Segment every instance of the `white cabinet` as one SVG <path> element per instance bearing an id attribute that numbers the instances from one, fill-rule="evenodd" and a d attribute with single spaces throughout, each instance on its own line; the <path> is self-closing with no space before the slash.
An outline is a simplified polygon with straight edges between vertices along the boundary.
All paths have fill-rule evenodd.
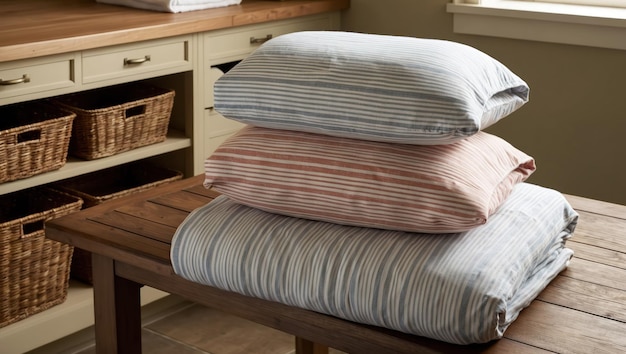
<path id="1" fill-rule="evenodd" d="M 193 44 L 193 35 L 102 48 L 47 57 L 0 63 L 0 101 L 1 105 L 46 98 L 138 80 L 149 80 L 165 87 L 174 87 L 179 98 L 175 100 L 168 137 L 164 142 L 146 146 L 105 158 L 88 161 L 70 157 L 62 168 L 27 178 L 0 184 L 0 195 L 36 186 L 146 158 L 155 157 L 183 162 L 175 167 L 189 173 L 193 168 L 192 150 L 193 112 L 194 101 L 192 86 L 188 83 L 193 80 L 195 51 Z M 93 301 L 90 287 L 72 281 L 67 299 L 64 303 L 0 329 L 0 353 L 22 353 L 87 327 L 93 324 Z M 168 294 L 145 287 L 142 291 L 142 298 L 145 304 Z M 150 60 L 139 60 L 124 64 L 124 59 L 146 58 Z M 33 337 L 32 333 L 44 334 Z"/>
<path id="2" fill-rule="evenodd" d="M 45 98 L 129 82 L 147 80 L 159 86 L 176 90 L 168 137 L 164 142 L 146 146 L 112 156 L 89 161 L 70 157 L 61 169 L 6 183 L 0 183 L 0 195 L 146 158 L 154 158 L 160 163 L 182 171 L 188 176 L 202 173 L 204 159 L 226 138 L 243 125 L 225 118 L 213 110 L 213 84 L 222 73 L 218 65 L 242 59 L 266 40 L 289 32 L 305 30 L 330 30 L 339 28 L 339 12 L 322 14 L 212 31 L 92 49 L 58 55 L 0 63 L 0 105 Z M 28 351 L 93 324 L 93 306 L 90 287 L 72 283 L 65 303 L 0 329 L 0 350 L 2 354 Z M 141 293 L 146 303 L 167 295 L 146 287 Z M 45 333 L 35 337 L 31 333 Z"/>
<path id="3" fill-rule="evenodd" d="M 166 87 L 178 87 L 171 119 L 171 127 L 166 141 L 146 146 L 105 158 L 89 161 L 68 157 L 67 163 L 60 169 L 22 179 L 0 184 L 0 195 L 64 179 L 141 159 L 176 152 L 184 157 L 177 157 L 176 160 L 186 159 L 184 166 L 176 166 L 189 174 L 193 167 L 193 159 L 186 149 L 192 149 L 193 113 L 193 100 L 185 99 L 186 95 L 193 97 L 193 90 L 183 83 L 193 74 L 194 64 L 192 60 L 194 48 L 192 41 L 193 35 L 178 38 L 141 42 L 131 45 L 114 46 L 88 51 L 0 64 L 0 79 L 12 81 L 0 86 L 0 103 L 4 104 L 53 97 L 68 93 L 105 87 L 116 84 L 141 80 L 153 80 Z M 124 58 L 138 59 L 141 55 L 150 57 L 150 61 L 124 65 Z"/>
<path id="4" fill-rule="evenodd" d="M 194 66 L 194 56 L 193 35 L 103 48 L 94 50 L 0 63 L 0 105 L 53 97 L 69 93 L 100 88 L 120 83 L 142 80 L 149 80 L 165 87 L 174 87 L 181 98 L 175 100 L 168 137 L 164 142 L 145 146 L 112 156 L 89 161 L 69 156 L 66 164 L 60 169 L 9 182 L 0 183 L 0 195 L 54 182 L 71 177 L 142 159 L 153 157 L 167 160 L 184 161 L 175 167 L 189 173 L 193 168 L 192 150 L 193 113 L 194 99 L 185 99 L 185 95 L 193 98 L 192 86 L 188 82 L 193 80 Z M 93 321 L 93 303 L 91 287 L 77 282 L 71 282 L 67 300 L 61 304 L 0 329 L 0 353 L 22 353 L 92 325 Z M 148 303 L 169 295 L 147 287 L 142 290 L 142 302 Z M 142 55 L 151 57 L 144 63 L 124 64 L 124 58 L 136 58 Z M 33 336 L 35 332 L 43 335 Z"/>

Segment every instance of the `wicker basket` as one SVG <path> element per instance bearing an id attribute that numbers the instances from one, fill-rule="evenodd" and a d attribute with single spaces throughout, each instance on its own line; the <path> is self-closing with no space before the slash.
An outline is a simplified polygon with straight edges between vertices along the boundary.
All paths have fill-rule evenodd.
<path id="1" fill-rule="evenodd" d="M 46 221 L 80 210 L 82 205 L 82 199 L 43 187 L 39 187 L 0 196 L 0 328 L 7 325 L 49 308 L 65 301 L 69 284 L 70 264 L 73 250 L 72 246 L 45 238 L 44 226 Z"/>
<path id="2" fill-rule="evenodd" d="M 15 104 L 0 107 L 0 183 L 29 177 L 38 174 L 60 168 L 66 163 L 70 139 L 72 131 L 72 122 L 75 117 L 74 113 L 62 110 L 52 105 L 37 101 Z"/>
<path id="3" fill-rule="evenodd" d="M 90 160 L 109 156 L 143 146 L 164 141 L 166 137 L 175 95 L 174 91 L 143 83 L 131 83 L 63 96 L 53 100 L 56 104 L 75 113 L 77 117 L 74 121 L 72 138 L 70 142 L 70 153 L 77 157 Z"/>
<path id="4" fill-rule="evenodd" d="M 69 179 L 58 183 L 53 187 L 65 192 L 81 198 L 83 202 L 83 208 L 94 206 L 110 200 L 149 189 L 163 184 L 182 179 L 182 172 L 158 167 L 142 161 L 123 165 Z M 71 268 L 71 274 L 72 278 L 91 284 L 92 280 L 91 253 L 75 247 Z"/>

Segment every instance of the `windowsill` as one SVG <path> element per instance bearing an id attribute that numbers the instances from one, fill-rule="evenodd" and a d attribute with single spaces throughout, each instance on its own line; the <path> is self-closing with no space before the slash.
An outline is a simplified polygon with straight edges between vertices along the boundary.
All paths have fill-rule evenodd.
<path id="1" fill-rule="evenodd" d="M 497 2 L 478 5 L 470 4 L 447 4 L 447 12 L 453 13 L 454 33 L 479 35 L 577 45 L 626 50 L 626 9 L 589 6 L 513 1 L 501 1 Z"/>

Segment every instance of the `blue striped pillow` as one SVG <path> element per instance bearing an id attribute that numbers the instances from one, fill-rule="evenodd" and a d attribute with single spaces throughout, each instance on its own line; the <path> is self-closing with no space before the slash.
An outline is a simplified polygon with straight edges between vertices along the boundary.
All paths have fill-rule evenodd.
<path id="1" fill-rule="evenodd" d="M 475 134 L 510 114 L 528 101 L 529 87 L 524 81 L 495 59 L 476 49 L 466 45 L 449 41 L 396 36 L 326 31 L 306 31 L 283 35 L 264 44 L 215 83 L 215 107 L 223 116 L 249 124 L 269 128 L 292 130 L 359 139 L 410 144 L 448 144 Z"/>

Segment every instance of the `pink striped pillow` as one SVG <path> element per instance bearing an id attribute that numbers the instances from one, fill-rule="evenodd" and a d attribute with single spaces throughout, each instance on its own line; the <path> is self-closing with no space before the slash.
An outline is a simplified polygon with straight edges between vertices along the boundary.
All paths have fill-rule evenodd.
<path id="1" fill-rule="evenodd" d="M 509 195 L 514 185 L 527 179 L 535 170 L 534 159 L 515 148 L 501 138 L 482 132 L 453 144 L 428 146 L 375 142 L 307 133 L 248 126 L 222 144 L 205 162 L 205 187 L 212 187 L 239 203 L 274 213 L 341 224 L 415 232 L 444 233 L 465 231 L 486 222 L 488 218 Z"/>

